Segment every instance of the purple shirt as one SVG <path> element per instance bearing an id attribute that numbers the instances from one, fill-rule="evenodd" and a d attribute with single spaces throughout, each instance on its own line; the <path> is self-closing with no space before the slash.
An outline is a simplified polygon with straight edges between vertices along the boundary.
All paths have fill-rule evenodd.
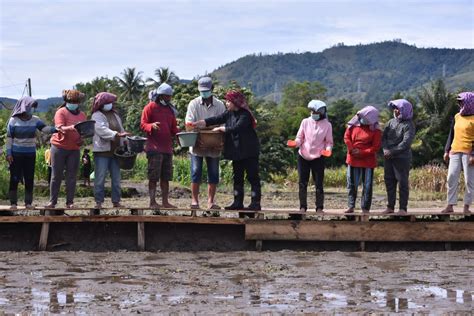
<path id="1" fill-rule="evenodd" d="M 310 117 L 302 120 L 302 121 L 295 140 L 297 145 L 300 148 L 299 153 L 305 160 L 313 160 L 321 156 L 321 151 L 325 149 L 328 150 L 332 150 L 333 143 L 332 130 L 332 124 L 326 119 L 316 121 Z"/>

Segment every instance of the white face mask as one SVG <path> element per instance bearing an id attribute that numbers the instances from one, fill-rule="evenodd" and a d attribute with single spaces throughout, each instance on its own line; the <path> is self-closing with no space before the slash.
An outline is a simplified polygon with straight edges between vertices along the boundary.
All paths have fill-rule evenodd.
<path id="1" fill-rule="evenodd" d="M 112 109 L 113 105 L 114 104 L 111 103 L 103 105 L 103 110 L 108 112 L 109 111 Z"/>
<path id="2" fill-rule="evenodd" d="M 160 102 L 160 104 L 164 105 L 162 106 L 167 106 L 168 105 L 167 102 L 161 99 L 159 102 Z"/>

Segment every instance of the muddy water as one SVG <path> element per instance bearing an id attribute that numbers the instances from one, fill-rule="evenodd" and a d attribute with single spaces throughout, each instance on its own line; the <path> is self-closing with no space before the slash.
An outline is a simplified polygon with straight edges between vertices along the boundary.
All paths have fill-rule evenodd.
<path id="1" fill-rule="evenodd" d="M 451 311 L 471 312 L 474 308 L 474 253 L 469 251 L 449 252 L 396 252 L 386 253 L 310 252 L 281 251 L 277 252 L 239 252 L 221 253 L 209 252 L 187 253 L 132 253 L 128 252 L 102 253 L 70 252 L 38 253 L 0 252 L 0 313 L 85 313 L 90 314 L 120 312 L 125 313 L 154 313 L 165 312 L 214 314 L 241 312 L 245 313 L 358 312 L 420 312 L 441 313 Z"/>

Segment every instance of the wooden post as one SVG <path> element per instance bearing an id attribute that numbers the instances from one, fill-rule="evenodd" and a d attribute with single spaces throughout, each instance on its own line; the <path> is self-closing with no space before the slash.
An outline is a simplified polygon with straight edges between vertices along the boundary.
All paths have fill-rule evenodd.
<path id="1" fill-rule="evenodd" d="M 137 224 L 138 242 L 138 249 L 141 251 L 145 251 L 145 223 L 143 222 L 138 222 Z M 138 212 L 137 210 L 137 215 L 143 215 L 143 210 L 139 210 Z"/>
<path id="2" fill-rule="evenodd" d="M 39 250 L 41 251 L 45 251 L 47 247 L 47 244 L 49 232 L 49 227 L 50 223 L 43 223 L 42 225 L 39 243 Z"/>
<path id="3" fill-rule="evenodd" d="M 366 247 L 364 246 L 366 246 L 365 241 L 361 241 L 360 244 L 360 251 L 364 252 Z"/>
<path id="4" fill-rule="evenodd" d="M 260 252 L 261 250 L 262 252 L 263 242 L 262 240 L 256 240 L 256 250 Z M 257 215 L 256 218 L 262 220 L 265 218 L 264 213 L 260 212 L 257 212 L 256 215 Z"/>

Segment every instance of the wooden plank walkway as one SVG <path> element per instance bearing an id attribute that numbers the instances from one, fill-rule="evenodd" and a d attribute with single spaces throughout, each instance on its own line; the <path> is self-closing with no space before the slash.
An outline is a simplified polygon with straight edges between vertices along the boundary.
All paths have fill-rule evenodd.
<path id="1" fill-rule="evenodd" d="M 255 241 L 257 250 L 261 250 L 264 240 L 325 241 L 353 241 L 360 242 L 360 249 L 365 250 L 365 242 L 375 241 L 380 242 L 445 242 L 445 249 L 450 249 L 450 242 L 474 242 L 474 221 L 461 221 L 465 217 L 471 216 L 460 212 L 446 214 L 428 209 L 412 209 L 406 214 L 393 213 L 384 215 L 380 210 L 375 210 L 369 213 L 360 213 L 344 214 L 344 210 L 326 209 L 324 213 L 317 213 L 313 210 L 304 213 L 294 209 L 270 208 L 256 212 L 246 211 L 247 214 L 255 214 L 255 218 L 238 218 L 238 213 L 243 211 L 219 210 L 220 217 L 201 216 L 206 209 L 192 210 L 188 208 L 174 209 L 160 209 L 165 215 L 142 215 L 146 211 L 156 211 L 155 209 L 131 207 L 111 208 L 100 209 L 105 212 L 116 211 L 127 213 L 123 215 L 88 215 L 97 209 L 80 207 L 69 209 L 62 208 L 48 209 L 41 207 L 30 209 L 19 208 L 13 211 L 21 214 L 13 216 L 0 216 L 0 224 L 38 223 L 42 225 L 38 245 L 39 250 L 46 250 L 48 245 L 48 238 L 52 223 L 137 223 L 137 249 L 146 251 L 145 228 L 145 223 L 161 223 L 207 225 L 243 225 L 245 229 L 245 239 Z M 64 211 L 67 216 L 61 215 L 38 215 L 38 212 L 51 211 Z M 289 220 L 288 216 L 294 214 L 306 215 L 306 220 Z M 0 212 L 11 211 L 8 206 L 0 205 Z M 77 215 L 77 211 L 87 213 L 84 215 Z"/>

